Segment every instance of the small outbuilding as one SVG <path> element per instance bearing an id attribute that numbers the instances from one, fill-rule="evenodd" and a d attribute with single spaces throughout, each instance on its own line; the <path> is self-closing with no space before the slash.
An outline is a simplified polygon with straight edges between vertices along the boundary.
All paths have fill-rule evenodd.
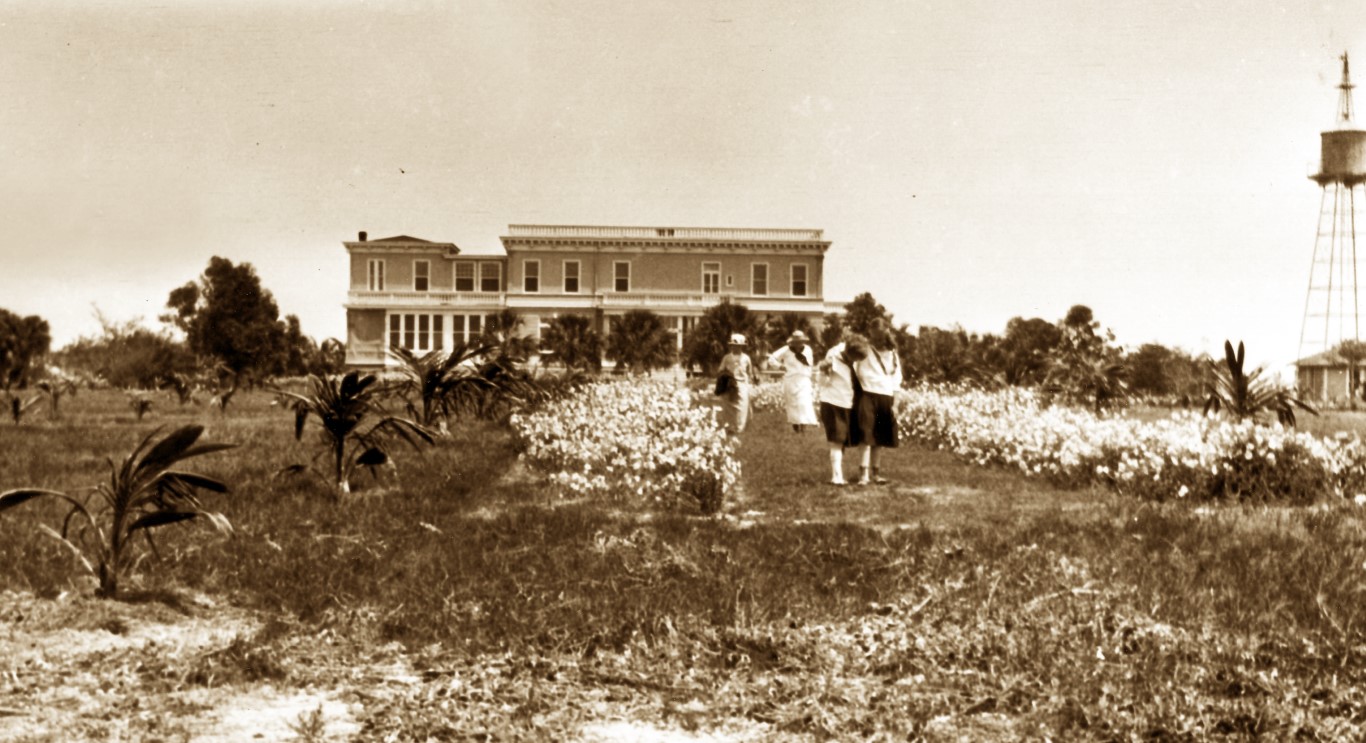
<path id="1" fill-rule="evenodd" d="M 1337 403 L 1342 404 L 1348 402 L 1352 393 L 1350 363 L 1334 350 L 1330 350 L 1296 361 L 1296 384 L 1297 396 L 1302 400 L 1309 403 Z M 1366 370 L 1366 360 L 1358 364 L 1355 370 L 1356 380 L 1355 388 L 1360 389 L 1363 375 Z"/>

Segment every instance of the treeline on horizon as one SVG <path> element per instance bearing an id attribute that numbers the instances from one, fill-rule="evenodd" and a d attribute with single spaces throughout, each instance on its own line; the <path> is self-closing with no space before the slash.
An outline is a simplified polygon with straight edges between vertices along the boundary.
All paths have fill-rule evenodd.
<path id="1" fill-rule="evenodd" d="M 548 366 L 600 371 L 603 358 L 615 362 L 618 372 L 646 372 L 678 363 L 697 373 L 709 374 L 725 352 L 726 340 L 736 331 L 754 339 L 751 351 L 757 358 L 780 346 L 795 329 L 808 333 L 819 354 L 840 341 L 845 332 L 865 333 L 876 318 L 886 319 L 894 329 L 905 379 L 910 383 L 1021 386 L 1080 391 L 1074 395 L 1091 403 L 1125 394 L 1150 395 L 1188 403 L 1202 398 L 1211 375 L 1208 358 L 1151 342 L 1129 352 L 1116 344 L 1112 331 L 1102 329 L 1089 307 L 1077 304 L 1061 320 L 1013 317 L 1001 333 L 972 334 L 960 328 L 902 325 L 869 293 L 863 293 L 814 328 L 809 318 L 795 313 L 761 314 L 728 300 L 709 309 L 683 340 L 682 353 L 664 318 L 642 309 L 615 318 L 604 337 L 585 316 L 563 315 L 550 321 L 539 347 L 516 337 L 520 320 L 508 310 L 490 316 L 483 341 L 525 358 L 539 349 Z M 251 385 L 276 377 L 335 374 L 343 369 L 346 348 L 337 338 L 317 340 L 303 334 L 297 315 L 284 315 L 251 264 L 214 256 L 201 276 L 169 292 L 161 329 L 150 329 L 134 321 L 116 322 L 99 315 L 101 331 L 53 351 L 48 323 L 37 315 L 22 317 L 0 307 L 0 388 L 21 389 L 44 378 L 50 366 L 75 379 L 133 389 L 165 388 L 178 378 L 204 374 Z"/>

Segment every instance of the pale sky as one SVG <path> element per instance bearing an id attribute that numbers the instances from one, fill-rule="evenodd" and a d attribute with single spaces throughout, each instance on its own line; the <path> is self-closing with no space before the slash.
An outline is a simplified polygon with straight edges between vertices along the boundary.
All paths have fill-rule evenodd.
<path id="1" fill-rule="evenodd" d="M 1307 178 L 1318 158 L 1319 132 L 1333 125 L 1342 51 L 1356 54 L 1366 83 L 1366 3 L 1121 0 L 854 2 L 730 2 L 695 0 L 420 2 L 115 2 L 0 1 L 0 307 L 49 320 L 57 346 L 98 329 L 92 306 L 116 320 L 143 318 L 154 327 L 170 290 L 198 276 L 213 254 L 254 264 L 284 313 L 298 314 L 308 335 L 343 337 L 347 239 L 406 234 L 494 253 L 509 223 L 822 228 L 833 243 L 826 260 L 826 297 L 841 300 L 869 290 L 902 322 L 1000 333 L 1013 315 L 1059 320 L 1072 304 L 1087 304 L 1126 347 L 1153 341 L 1199 353 L 1243 338 L 1251 361 L 1280 367 L 1296 354 L 1319 204 L 1319 188 Z"/>

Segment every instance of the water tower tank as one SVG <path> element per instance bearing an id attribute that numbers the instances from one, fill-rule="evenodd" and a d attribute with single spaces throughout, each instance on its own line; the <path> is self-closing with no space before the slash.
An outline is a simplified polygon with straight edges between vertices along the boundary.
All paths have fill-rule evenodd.
<path id="1" fill-rule="evenodd" d="M 1366 130 L 1354 129 L 1338 129 L 1321 132 L 1321 165 L 1317 179 L 1321 181 L 1332 181 L 1351 183 L 1366 181 Z"/>

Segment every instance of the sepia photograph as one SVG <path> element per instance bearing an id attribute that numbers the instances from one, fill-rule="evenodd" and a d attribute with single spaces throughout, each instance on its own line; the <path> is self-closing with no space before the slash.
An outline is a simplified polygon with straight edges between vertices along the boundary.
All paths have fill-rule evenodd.
<path id="1" fill-rule="evenodd" d="M 0 0 L 0 740 L 15 743 L 537 741 L 678 743 L 776 741 L 1366 741 L 1366 374 L 1356 233 L 1366 220 L 1366 5 L 1305 0 L 866 0 Z"/>

